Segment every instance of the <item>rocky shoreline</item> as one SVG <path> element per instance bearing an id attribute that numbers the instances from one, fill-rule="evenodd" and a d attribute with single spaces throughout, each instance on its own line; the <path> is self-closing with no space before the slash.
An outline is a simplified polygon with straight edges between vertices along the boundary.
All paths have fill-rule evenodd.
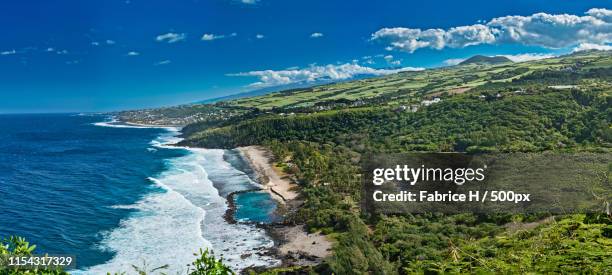
<path id="1" fill-rule="evenodd" d="M 243 157 L 255 172 L 256 180 L 263 186 L 262 190 L 266 190 L 278 201 L 276 215 L 283 218 L 281 222 L 269 223 L 259 223 L 247 222 L 265 230 L 274 242 L 274 247 L 267 249 L 262 249 L 261 255 L 272 255 L 281 260 L 281 265 L 276 267 L 303 266 L 311 266 L 320 264 L 331 252 L 331 242 L 323 234 L 306 232 L 304 226 L 293 223 L 290 217 L 296 212 L 303 203 L 299 198 L 298 193 L 293 190 L 297 187 L 285 176 L 281 176 L 272 166 L 270 157 L 271 153 L 262 147 L 255 146 L 237 148 Z M 246 190 L 232 193 L 228 197 L 228 209 L 225 216 L 227 221 L 233 223 L 237 222 L 234 217 L 235 209 L 234 195 L 246 192 L 259 191 L 257 190 Z M 248 270 L 263 271 L 270 268 L 265 266 L 247 268 L 242 272 L 246 274 Z"/>
<path id="2" fill-rule="evenodd" d="M 264 189 L 250 189 L 248 190 L 243 190 L 230 193 L 227 197 L 227 202 L 228 208 L 224 215 L 224 219 L 231 224 L 239 223 L 252 225 L 265 230 L 274 242 L 274 246 L 270 248 L 262 248 L 256 253 L 262 256 L 273 256 L 281 261 L 281 265 L 276 267 L 303 266 L 317 265 L 324 259 L 320 256 L 312 255 L 305 251 L 296 250 L 294 251 L 282 248 L 295 242 L 296 231 L 303 231 L 305 235 L 309 235 L 304 230 L 302 226 L 294 224 L 289 221 L 289 216 L 297 210 L 302 202 L 297 200 L 289 201 L 282 203 L 278 202 L 278 206 L 274 213 L 283 219 L 279 222 L 267 223 L 247 221 L 239 221 L 235 219 L 236 207 L 235 200 L 235 196 L 242 193 L 262 191 Z M 268 266 L 253 266 L 243 270 L 242 274 L 247 274 L 250 271 L 262 272 L 272 267 Z M 249 253 L 240 256 L 245 258 L 252 255 Z M 309 244 L 317 244 L 315 239 Z M 309 234 L 313 236 L 318 236 L 315 234 Z"/>

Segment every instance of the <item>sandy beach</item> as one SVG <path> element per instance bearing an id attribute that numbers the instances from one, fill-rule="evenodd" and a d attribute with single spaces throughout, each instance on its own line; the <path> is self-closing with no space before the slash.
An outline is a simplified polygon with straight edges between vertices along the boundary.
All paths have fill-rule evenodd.
<path id="1" fill-rule="evenodd" d="M 271 153 L 261 146 L 248 146 L 237 148 L 241 153 L 249 162 L 257 174 L 259 179 L 266 190 L 269 190 L 272 195 L 284 203 L 288 201 L 296 199 L 298 194 L 296 191 L 297 186 L 283 173 L 271 163 Z"/>
<path id="2" fill-rule="evenodd" d="M 301 265 L 307 265 L 311 263 L 316 263 L 330 255 L 332 246 L 331 243 L 326 236 L 319 233 L 307 233 L 304 226 L 299 225 L 295 226 L 292 226 L 279 229 L 279 233 L 283 234 L 286 240 L 286 242 L 279 247 L 280 254 L 295 259 L 294 263 Z M 307 257 L 299 257 L 304 255 Z"/>
<path id="3" fill-rule="evenodd" d="M 282 259 L 284 265 L 316 265 L 331 254 L 332 244 L 325 235 L 318 233 L 307 233 L 303 225 L 285 225 L 278 227 L 273 227 L 269 228 L 277 242 L 277 252 Z M 298 196 L 296 183 L 295 185 L 289 177 L 273 165 L 271 161 L 272 155 L 266 148 L 259 146 L 246 146 L 237 148 L 254 169 L 258 176 L 262 184 L 277 200 L 289 207 L 296 202 Z"/>

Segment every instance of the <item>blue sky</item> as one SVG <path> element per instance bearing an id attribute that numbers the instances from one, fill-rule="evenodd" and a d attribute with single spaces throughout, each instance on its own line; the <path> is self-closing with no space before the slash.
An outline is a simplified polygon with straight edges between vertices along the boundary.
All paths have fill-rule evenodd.
<path id="1" fill-rule="evenodd" d="M 411 70 L 453 64 L 474 54 L 499 55 L 512 55 L 518 60 L 543 57 L 571 52 L 576 48 L 610 48 L 612 33 L 612 3 L 608 1 L 363 1 L 212 0 L 190 1 L 167 0 L 37 1 L 21 0 L 3 3 L 0 17 L 0 113 L 21 112 L 61 112 L 104 111 L 174 105 L 261 88 L 298 82 L 314 82 L 322 79 L 343 80 L 359 74 L 381 75 L 401 70 Z"/>

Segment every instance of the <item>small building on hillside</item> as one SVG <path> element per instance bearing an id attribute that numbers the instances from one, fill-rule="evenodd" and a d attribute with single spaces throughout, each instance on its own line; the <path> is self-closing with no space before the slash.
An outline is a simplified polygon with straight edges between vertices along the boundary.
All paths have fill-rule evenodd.
<path id="1" fill-rule="evenodd" d="M 421 105 L 425 106 L 429 106 L 436 103 L 438 103 L 442 100 L 441 99 L 437 97 L 430 100 L 423 100 L 421 103 Z"/>

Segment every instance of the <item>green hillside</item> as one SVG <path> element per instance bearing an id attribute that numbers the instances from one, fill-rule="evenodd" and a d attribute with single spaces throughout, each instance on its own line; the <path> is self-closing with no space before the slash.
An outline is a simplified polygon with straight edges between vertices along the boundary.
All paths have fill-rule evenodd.
<path id="1" fill-rule="evenodd" d="M 335 240 L 333 255 L 319 267 L 294 267 L 292 271 L 353 274 L 461 273 L 465 272 L 484 273 L 608 273 L 612 272 L 612 221 L 609 216 L 598 214 L 558 215 L 551 217 L 547 214 L 511 215 L 507 214 L 485 215 L 470 214 L 446 215 L 436 213 L 388 216 L 368 216 L 360 211 L 361 186 L 359 159 L 366 154 L 385 152 L 528 152 L 535 155 L 544 152 L 580 152 L 584 154 L 612 154 L 612 54 L 608 52 L 584 52 L 561 57 L 528 62 L 492 65 L 472 64 L 390 75 L 381 77 L 279 92 L 266 95 L 218 103 L 213 107 L 233 112 L 230 118 L 213 117 L 184 127 L 184 145 L 212 148 L 223 148 L 259 144 L 271 148 L 277 164 L 296 179 L 300 186 L 303 205 L 289 219 L 290 223 L 305 224 L 309 230 L 325 232 Z M 612 164 L 591 165 L 599 171 L 601 183 L 608 186 L 612 175 Z M 278 274 L 288 269 L 270 270 L 267 274 Z"/>
<path id="2" fill-rule="evenodd" d="M 488 83 L 505 83 L 540 70 L 558 70 L 562 69 L 584 71 L 603 67 L 608 69 L 611 61 L 609 53 L 591 52 L 550 59 L 519 63 L 507 63 L 492 65 L 469 64 L 464 66 L 456 66 L 412 72 L 406 72 L 380 77 L 318 86 L 309 88 L 284 91 L 254 97 L 235 100 L 227 102 L 228 105 L 266 109 L 283 107 L 288 108 L 308 107 L 317 104 L 333 104 L 334 100 L 348 100 L 357 105 L 368 103 L 372 101 L 402 103 L 410 103 L 424 95 L 458 94 L 475 87 Z"/>

